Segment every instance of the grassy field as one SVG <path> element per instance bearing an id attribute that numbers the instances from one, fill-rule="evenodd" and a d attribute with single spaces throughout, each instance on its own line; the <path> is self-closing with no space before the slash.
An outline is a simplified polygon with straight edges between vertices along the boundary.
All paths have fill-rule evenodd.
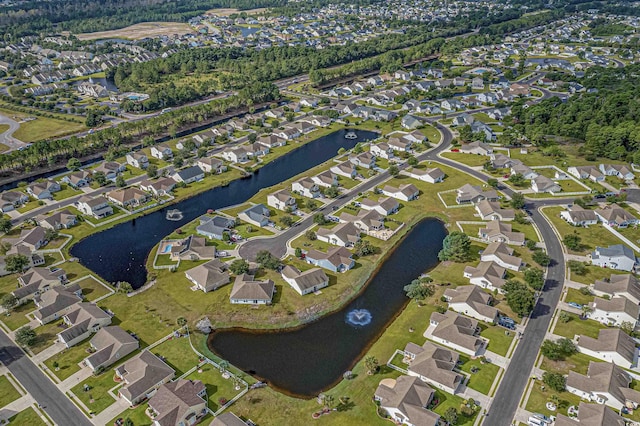
<path id="1" fill-rule="evenodd" d="M 115 401 L 111 395 L 109 395 L 108 390 L 113 388 L 119 384 L 113 380 L 114 376 L 114 372 L 112 369 L 108 369 L 98 377 L 93 376 L 82 382 L 71 389 L 71 390 L 89 409 L 96 413 L 99 413 L 114 403 Z M 85 392 L 84 388 L 85 384 L 89 386 L 89 390 Z"/>
<path id="2" fill-rule="evenodd" d="M 54 343 L 57 338 L 57 333 L 58 333 L 64 330 L 62 318 L 60 320 L 49 323 L 38 327 L 34 329 L 36 333 L 36 341 L 34 345 L 30 347 L 31 351 L 36 354 L 46 349 Z"/>
<path id="3" fill-rule="evenodd" d="M 62 381 L 81 370 L 78 364 L 90 354 L 86 351 L 89 347 L 89 338 L 83 341 L 72 347 L 62 351 L 45 361 L 45 364 L 53 374 L 54 374 Z M 54 362 L 58 362 L 58 371 L 54 366 Z"/>
<path id="4" fill-rule="evenodd" d="M 472 360 L 465 356 L 461 356 L 460 359 L 463 363 L 460 369 L 470 375 L 470 378 L 468 382 L 469 387 L 478 391 L 485 395 L 489 395 L 489 391 L 500 369 L 501 368 L 493 364 L 482 364 L 479 358 Z M 475 373 L 471 372 L 472 368 L 478 369 Z"/>
<path id="5" fill-rule="evenodd" d="M 9 419 L 9 423 L 17 425 L 40 426 L 40 425 L 44 426 L 48 425 L 41 418 L 39 414 L 31 407 L 29 407 Z"/>
<path id="6" fill-rule="evenodd" d="M 583 294 L 578 290 L 574 288 L 568 288 L 567 295 L 565 301 L 568 302 L 572 302 L 577 303 L 582 305 L 586 305 L 594 300 L 594 295 L 587 295 Z"/>
<path id="7" fill-rule="evenodd" d="M 508 350 L 513 340 L 515 334 L 514 332 L 498 326 L 487 326 L 481 323 L 480 324 L 482 329 L 481 336 L 489 339 L 489 343 L 487 349 L 499 355 L 506 356 Z"/>
<path id="8" fill-rule="evenodd" d="M 6 124 L 0 124 L 0 134 L 1 134 L 9 130 L 10 126 Z"/>
<path id="9" fill-rule="evenodd" d="M 3 323 L 12 330 L 15 330 L 29 323 L 30 320 L 25 315 L 31 312 L 36 308 L 34 303 L 32 301 L 25 304 L 14 308 L 10 315 L 8 316 L 5 314 L 0 317 Z"/>
<path id="10" fill-rule="evenodd" d="M 92 40 L 116 38 L 121 38 L 133 40 L 156 37 L 161 35 L 172 34 L 182 35 L 186 34 L 193 33 L 193 29 L 186 23 L 174 22 L 145 22 L 132 25 L 127 27 L 114 30 L 77 34 L 79 40 Z"/>
<path id="11" fill-rule="evenodd" d="M 20 111 L 14 111 L 6 107 L 0 108 L 0 113 L 14 119 L 19 120 L 29 117 L 36 117 L 36 119 L 28 122 L 20 123 L 20 128 L 12 135 L 16 138 L 24 142 L 33 142 L 66 134 L 78 132 L 87 128 L 82 124 L 54 118 L 36 116 L 27 114 Z"/>
<path id="12" fill-rule="evenodd" d="M 541 382 L 536 381 L 533 386 L 533 388 L 526 405 L 526 410 L 533 412 L 540 413 L 549 416 L 554 415 L 555 417 L 558 413 L 566 415 L 569 407 L 573 405 L 578 406 L 580 402 L 580 397 L 565 391 L 559 393 L 545 387 Z M 559 405 L 556 411 L 552 412 L 546 408 L 546 404 L 554 394 L 558 396 L 559 400 Z"/>
<path id="13" fill-rule="evenodd" d="M 0 407 L 3 407 L 16 400 L 22 397 L 20 393 L 8 379 L 6 376 L 0 376 Z"/>
<path id="14" fill-rule="evenodd" d="M 227 400 L 231 400 L 241 391 L 235 390 L 233 380 L 229 379 L 224 379 L 218 369 L 208 363 L 201 368 L 202 372 L 195 371 L 185 378 L 192 380 L 199 380 L 203 382 L 207 389 L 208 408 L 214 412 L 219 409 L 219 402 L 220 398 L 224 398 Z"/>
<path id="15" fill-rule="evenodd" d="M 590 337 L 597 338 L 600 330 L 608 327 L 596 321 L 589 319 L 581 319 L 578 315 L 567 312 L 570 318 L 570 322 L 564 323 L 558 321 L 554 330 L 553 331 L 554 334 L 572 339 L 577 335 L 586 335 Z"/>
<path id="16" fill-rule="evenodd" d="M 83 296 L 89 301 L 93 301 L 109 293 L 110 291 L 109 289 L 92 277 L 87 277 L 77 283 L 82 289 Z"/>
<path id="17" fill-rule="evenodd" d="M 171 338 L 152 349 L 151 352 L 159 356 L 170 366 L 176 371 L 176 376 L 180 376 L 198 364 L 198 357 L 191 349 L 188 338 L 181 337 L 183 338 Z"/>
<path id="18" fill-rule="evenodd" d="M 453 160 L 472 167 L 483 166 L 488 160 L 489 162 L 489 157 L 480 155 L 463 153 L 453 152 L 443 152 L 441 155 L 442 157 Z"/>

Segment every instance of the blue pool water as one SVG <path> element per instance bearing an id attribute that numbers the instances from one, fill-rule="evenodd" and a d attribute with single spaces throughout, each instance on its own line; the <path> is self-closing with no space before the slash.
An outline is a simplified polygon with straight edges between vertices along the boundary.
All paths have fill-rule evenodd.
<path id="1" fill-rule="evenodd" d="M 170 252 L 172 248 L 172 244 L 167 244 L 164 248 L 162 253 L 168 253 Z"/>

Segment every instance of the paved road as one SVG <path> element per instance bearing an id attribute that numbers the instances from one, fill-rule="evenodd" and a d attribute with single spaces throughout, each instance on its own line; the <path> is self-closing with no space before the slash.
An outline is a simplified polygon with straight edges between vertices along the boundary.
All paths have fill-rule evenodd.
<path id="1" fill-rule="evenodd" d="M 9 129 L 2 133 L 0 133 L 0 143 L 1 143 L 9 147 L 9 151 L 19 148 L 26 145 L 25 143 L 13 137 L 13 133 L 19 129 L 20 125 L 19 123 L 7 116 L 0 114 L 0 124 L 4 124 L 9 126 Z"/>
<path id="2" fill-rule="evenodd" d="M 21 349 L 14 344 L 4 332 L 0 331 L 0 360 L 9 370 L 19 382 L 32 396 L 57 425 L 64 426 L 91 426 L 92 424 L 85 416 L 51 381 L 29 358 Z"/>

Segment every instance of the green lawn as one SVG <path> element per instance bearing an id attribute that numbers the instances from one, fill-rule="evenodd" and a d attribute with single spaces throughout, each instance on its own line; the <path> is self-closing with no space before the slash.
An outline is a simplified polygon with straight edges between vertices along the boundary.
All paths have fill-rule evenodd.
<path id="1" fill-rule="evenodd" d="M 588 319 L 582 319 L 576 314 L 567 312 L 567 313 L 571 319 L 566 323 L 562 323 L 559 319 L 553 332 L 554 334 L 572 339 L 577 335 L 586 335 L 597 339 L 600 330 L 608 327 L 596 321 Z"/>
<path id="2" fill-rule="evenodd" d="M 623 271 L 617 271 L 609 269 L 601 268 L 597 266 L 591 265 L 586 265 L 586 273 L 582 275 L 578 275 L 572 271 L 570 276 L 571 280 L 585 284 L 593 284 L 596 280 L 600 280 L 605 278 L 609 278 L 613 274 L 627 274 Z"/>
<path id="3" fill-rule="evenodd" d="M 75 189 L 72 187 L 66 184 L 61 184 L 61 190 L 57 192 L 54 193 L 53 196 L 55 200 L 61 200 L 78 195 L 84 193 L 80 190 Z"/>
<path id="4" fill-rule="evenodd" d="M 489 157 L 481 155 L 455 152 L 443 152 L 441 155 L 442 157 L 453 160 L 472 167 L 483 166 L 486 162 L 490 160 Z"/>
<path id="5" fill-rule="evenodd" d="M 45 361 L 45 364 L 53 374 L 54 374 L 62 381 L 66 379 L 80 370 L 80 366 L 78 364 L 90 354 L 86 351 L 89 347 L 89 339 L 86 340 L 70 348 L 64 350 Z M 58 362 L 58 370 L 55 369 L 54 362 Z"/>
<path id="6" fill-rule="evenodd" d="M 57 334 L 65 329 L 62 326 L 63 322 L 61 318 L 60 320 L 49 323 L 38 327 L 34 329 L 37 335 L 35 344 L 29 348 L 35 354 L 39 353 L 53 344 L 57 338 Z"/>
<path id="7" fill-rule="evenodd" d="M 110 368 L 97 377 L 93 376 L 72 388 L 71 391 L 91 410 L 96 413 L 100 413 L 115 402 L 112 396 L 109 395 L 108 390 L 113 388 L 119 384 L 113 380 L 114 376 L 114 370 Z M 85 392 L 84 387 L 85 384 L 89 386 L 89 390 Z"/>
<path id="8" fill-rule="evenodd" d="M 506 356 L 508 350 L 514 337 L 515 332 L 506 329 L 498 326 L 485 326 L 484 324 L 480 323 L 482 329 L 481 336 L 489 339 L 489 343 L 487 349 L 499 355 Z"/>
<path id="9" fill-rule="evenodd" d="M 109 293 L 110 290 L 91 276 L 85 278 L 77 283 L 82 289 L 83 296 L 89 301 L 93 301 Z"/>
<path id="10" fill-rule="evenodd" d="M 435 127 L 427 125 L 419 129 L 419 131 L 423 133 L 431 143 L 435 144 L 439 143 L 441 139 L 441 135 L 440 133 Z"/>
<path id="11" fill-rule="evenodd" d="M 563 374 L 568 374 L 570 370 L 580 374 L 586 375 L 588 370 L 588 366 L 590 362 L 602 362 L 599 360 L 580 353 L 576 353 L 563 360 L 556 361 L 552 361 L 544 357 L 543 361 L 540 368 L 547 371 L 557 372 Z"/>
<path id="12" fill-rule="evenodd" d="M 489 364 L 482 364 L 479 359 L 470 360 L 467 356 L 461 356 L 460 359 L 463 363 L 460 369 L 464 372 L 470 374 L 470 378 L 468 384 L 469 387 L 478 391 L 488 396 L 490 389 L 501 368 L 496 365 L 488 363 Z M 475 373 L 471 372 L 472 368 L 478 369 Z"/>
<path id="13" fill-rule="evenodd" d="M 577 289 L 573 288 L 568 288 L 567 295 L 565 301 L 568 302 L 572 302 L 577 303 L 583 305 L 587 305 L 594 300 L 594 295 L 586 295 L 582 293 Z"/>
<path id="14" fill-rule="evenodd" d="M 0 112 L 10 117 L 18 117 L 18 119 L 28 117 L 35 117 L 36 119 L 28 122 L 20 123 L 20 128 L 12 135 L 16 138 L 24 142 L 32 142 L 77 132 L 86 129 L 85 125 L 55 118 L 41 117 L 17 111 L 9 110 L 9 106 L 3 107 Z M 79 117 L 73 117 L 79 120 Z"/>
<path id="15" fill-rule="evenodd" d="M 174 266 L 178 264 L 178 262 L 176 261 L 171 260 L 171 255 L 167 254 L 160 254 L 156 257 L 155 264 L 157 266 Z"/>
<path id="16" fill-rule="evenodd" d="M 21 213 L 25 213 L 40 207 L 44 205 L 44 201 L 31 199 L 30 200 L 22 206 L 17 209 L 17 211 Z"/>
<path id="17" fill-rule="evenodd" d="M 11 312 L 9 316 L 5 315 L 0 316 L 0 318 L 4 324 L 12 330 L 16 330 L 21 327 L 29 323 L 30 321 L 25 315 L 31 312 L 36 308 L 34 303 L 31 301 L 27 303 L 17 307 Z"/>
<path id="18" fill-rule="evenodd" d="M 180 337 L 182 338 L 172 338 L 151 349 L 151 352 L 162 357 L 167 364 L 176 370 L 176 376 L 180 376 L 198 364 L 198 357 L 193 351 L 190 346 L 188 338 Z"/>
<path id="19" fill-rule="evenodd" d="M 224 398 L 230 400 L 243 390 L 243 384 L 240 390 L 236 390 L 232 378 L 224 379 L 218 369 L 211 365 L 209 364 L 202 367 L 202 372 L 195 371 L 185 378 L 192 380 L 199 380 L 203 382 L 207 389 L 208 408 L 215 412 L 220 408 L 219 399 Z"/>
<path id="20" fill-rule="evenodd" d="M 577 396 L 566 391 L 562 392 L 556 392 L 548 388 L 540 381 L 535 381 L 533 388 L 526 405 L 526 410 L 533 412 L 540 413 L 549 416 L 553 415 L 557 416 L 558 413 L 566 415 L 569 407 L 573 405 L 578 406 L 580 402 L 580 398 Z M 553 412 L 546 408 L 546 404 L 554 394 L 558 396 L 560 402 L 557 410 Z"/>
<path id="21" fill-rule="evenodd" d="M 128 419 L 132 421 L 134 426 L 151 426 L 153 421 L 146 413 L 145 411 L 148 407 L 148 403 L 146 402 L 139 405 L 134 408 L 128 408 L 123 412 L 119 414 L 106 424 L 109 425 L 114 425 L 117 420 L 121 418 L 125 420 Z"/>
<path id="22" fill-rule="evenodd" d="M 10 424 L 18 425 L 31 426 L 40 426 L 38 425 L 46 426 L 47 424 L 42 419 L 38 413 L 31 407 L 29 407 L 9 419 Z"/>
<path id="23" fill-rule="evenodd" d="M 16 400 L 22 397 L 20 393 L 8 379 L 6 376 L 0 376 L 0 407 L 3 407 Z"/>

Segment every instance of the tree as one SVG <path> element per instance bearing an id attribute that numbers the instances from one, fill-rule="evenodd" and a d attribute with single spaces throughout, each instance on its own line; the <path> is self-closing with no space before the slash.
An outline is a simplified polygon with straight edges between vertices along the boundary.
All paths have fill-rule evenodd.
<path id="1" fill-rule="evenodd" d="M 36 332 L 29 326 L 23 326 L 16 331 L 15 336 L 15 342 L 24 347 L 30 347 L 35 344 L 37 337 Z"/>
<path id="2" fill-rule="evenodd" d="M 497 179 L 493 178 L 489 178 L 487 181 L 487 183 L 490 187 L 495 188 L 497 188 L 499 184 L 499 182 Z"/>
<path id="3" fill-rule="evenodd" d="M 400 171 L 397 165 L 393 164 L 388 167 L 389 174 L 393 177 L 397 177 L 398 176 Z"/>
<path id="4" fill-rule="evenodd" d="M 566 386 L 566 379 L 562 374 L 558 373 L 548 372 L 544 372 L 542 378 L 544 384 L 548 386 L 555 391 L 560 392 L 564 391 Z"/>
<path id="5" fill-rule="evenodd" d="M 177 321 L 178 326 L 183 327 L 187 324 L 187 322 L 186 318 L 182 317 L 178 317 L 176 323 Z"/>
<path id="6" fill-rule="evenodd" d="M 410 156 L 408 159 L 408 164 L 413 167 L 417 166 L 419 162 L 417 158 L 414 156 Z"/>
<path id="7" fill-rule="evenodd" d="M 11 230 L 12 226 L 11 221 L 10 219 L 3 216 L 1 217 L 0 218 L 0 232 L 4 233 L 8 233 Z"/>
<path id="8" fill-rule="evenodd" d="M 509 176 L 508 181 L 515 186 L 520 187 L 524 186 L 526 185 L 526 181 L 525 176 L 519 173 L 516 173 Z"/>
<path id="9" fill-rule="evenodd" d="M 253 144 L 254 143 L 256 142 L 257 138 L 257 134 L 255 133 L 250 133 L 248 136 L 248 141 Z"/>
<path id="10" fill-rule="evenodd" d="M 118 175 L 115 182 L 117 187 L 121 188 L 126 186 L 126 182 L 123 176 L 122 175 Z"/>
<path id="11" fill-rule="evenodd" d="M 67 168 L 71 171 L 75 171 L 79 170 L 81 166 L 81 161 L 76 158 L 70 158 L 67 163 Z"/>
<path id="12" fill-rule="evenodd" d="M 104 186 L 108 181 L 104 172 L 100 171 L 93 173 L 93 178 L 100 186 Z"/>
<path id="13" fill-rule="evenodd" d="M 338 155 L 343 155 L 346 151 L 347 150 L 343 147 L 341 147 L 337 152 Z"/>
<path id="14" fill-rule="evenodd" d="M 315 232 L 311 230 L 307 230 L 305 233 L 305 237 L 311 241 L 315 241 L 317 238 L 317 236 Z"/>
<path id="15" fill-rule="evenodd" d="M 277 270 L 281 265 L 281 263 L 279 259 L 272 255 L 269 251 L 265 250 L 260 250 L 256 256 L 256 260 L 262 267 L 273 270 Z"/>
<path id="16" fill-rule="evenodd" d="M 577 234 L 575 233 L 571 233 L 573 234 L 568 234 L 563 237 L 563 242 L 567 248 L 574 251 L 578 251 L 580 250 L 582 246 L 581 241 L 581 237 Z"/>
<path id="17" fill-rule="evenodd" d="M 127 294 L 133 291 L 133 288 L 131 284 L 127 282 L 123 281 L 116 283 L 116 287 L 118 291 L 118 292 L 122 293 Z"/>
<path id="18" fill-rule="evenodd" d="M 587 272 L 587 268 L 586 263 L 575 260 L 568 260 L 568 265 L 571 270 L 571 272 L 576 274 L 577 275 L 585 275 Z"/>
<path id="19" fill-rule="evenodd" d="M 324 225 L 328 223 L 328 221 L 325 217 L 323 213 L 315 213 L 313 217 L 313 222 L 319 225 Z"/>
<path id="20" fill-rule="evenodd" d="M 287 215 L 280 217 L 279 221 L 282 225 L 286 227 L 290 227 L 293 225 L 294 221 L 293 217 L 288 215 Z"/>
<path id="21" fill-rule="evenodd" d="M 8 293 L 3 296 L 1 302 L 0 300 L 0 304 L 5 310 L 10 311 L 15 307 L 18 302 L 18 301 L 17 297 L 10 293 Z"/>
<path id="22" fill-rule="evenodd" d="M 295 251 L 295 255 L 297 258 L 301 258 L 303 254 L 302 251 L 303 250 L 299 247 L 296 247 Z"/>
<path id="23" fill-rule="evenodd" d="M 543 355 L 549 359 L 553 361 L 563 360 L 568 357 L 576 353 L 577 349 L 574 343 L 570 339 L 562 338 L 557 341 L 546 339 L 541 346 L 540 350 Z"/>
<path id="24" fill-rule="evenodd" d="M 318 205 L 316 201 L 312 200 L 308 200 L 306 203 L 307 208 L 312 211 L 316 209 Z"/>
<path id="25" fill-rule="evenodd" d="M 340 193 L 337 187 L 335 186 L 332 186 L 324 188 L 324 195 L 330 198 L 336 198 Z"/>
<path id="26" fill-rule="evenodd" d="M 368 240 L 360 240 L 354 244 L 354 253 L 359 257 L 370 255 L 375 253 L 376 249 Z"/>
<path id="27" fill-rule="evenodd" d="M 435 293 L 435 289 L 433 285 L 423 282 L 419 279 L 415 279 L 409 284 L 404 287 L 407 297 L 408 297 L 418 302 L 434 295 Z"/>
<path id="28" fill-rule="evenodd" d="M 510 202 L 510 206 L 515 209 L 522 209 L 525 205 L 525 199 L 523 194 L 517 192 L 515 193 L 514 193 Z"/>
<path id="29" fill-rule="evenodd" d="M 246 260 L 242 259 L 237 259 L 233 261 L 229 267 L 229 270 L 235 275 L 240 275 L 249 271 L 249 264 Z"/>
<path id="30" fill-rule="evenodd" d="M 444 238 L 443 245 L 443 249 L 439 252 L 438 257 L 440 261 L 445 261 L 450 260 L 456 262 L 465 262 L 469 257 L 471 246 L 471 240 L 465 233 L 458 231 L 453 231 Z"/>
<path id="31" fill-rule="evenodd" d="M 453 407 L 451 407 L 447 409 L 443 415 L 443 419 L 450 425 L 453 426 L 457 425 L 458 421 L 458 414 L 457 410 Z"/>
<path id="32" fill-rule="evenodd" d="M 504 284 L 503 289 L 506 293 L 506 300 L 509 307 L 517 314 L 521 316 L 527 316 L 533 309 L 535 305 L 535 297 L 533 292 L 522 282 L 515 280 L 509 280 Z"/>
<path id="33" fill-rule="evenodd" d="M 157 166 L 153 164 L 149 164 L 147 168 L 147 176 L 150 178 L 154 178 L 157 176 L 158 172 L 158 168 Z"/>
<path id="34" fill-rule="evenodd" d="M 376 373 L 379 367 L 378 359 L 371 355 L 370 355 L 365 358 L 364 363 L 367 370 L 367 375 L 371 375 Z"/>
<path id="35" fill-rule="evenodd" d="M 24 255 L 20 254 L 12 254 L 5 257 L 5 269 L 9 272 L 18 272 L 22 271 L 28 267 L 30 263 L 29 258 Z"/>
<path id="36" fill-rule="evenodd" d="M 544 274 L 542 270 L 537 268 L 529 268 L 524 271 L 524 280 L 532 289 L 537 290 L 541 290 L 544 285 Z"/>
<path id="37" fill-rule="evenodd" d="M 335 400 L 333 396 L 328 394 L 324 396 L 323 401 L 325 407 L 329 409 L 331 409 L 335 403 Z"/>
<path id="38" fill-rule="evenodd" d="M 548 254 L 541 250 L 535 250 L 532 256 L 532 259 L 537 263 L 542 266 L 547 266 L 551 263 L 551 259 L 548 255 Z"/>
<path id="39" fill-rule="evenodd" d="M 45 232 L 45 240 L 50 242 L 58 238 L 59 237 L 59 233 L 58 230 L 48 228 Z"/>

